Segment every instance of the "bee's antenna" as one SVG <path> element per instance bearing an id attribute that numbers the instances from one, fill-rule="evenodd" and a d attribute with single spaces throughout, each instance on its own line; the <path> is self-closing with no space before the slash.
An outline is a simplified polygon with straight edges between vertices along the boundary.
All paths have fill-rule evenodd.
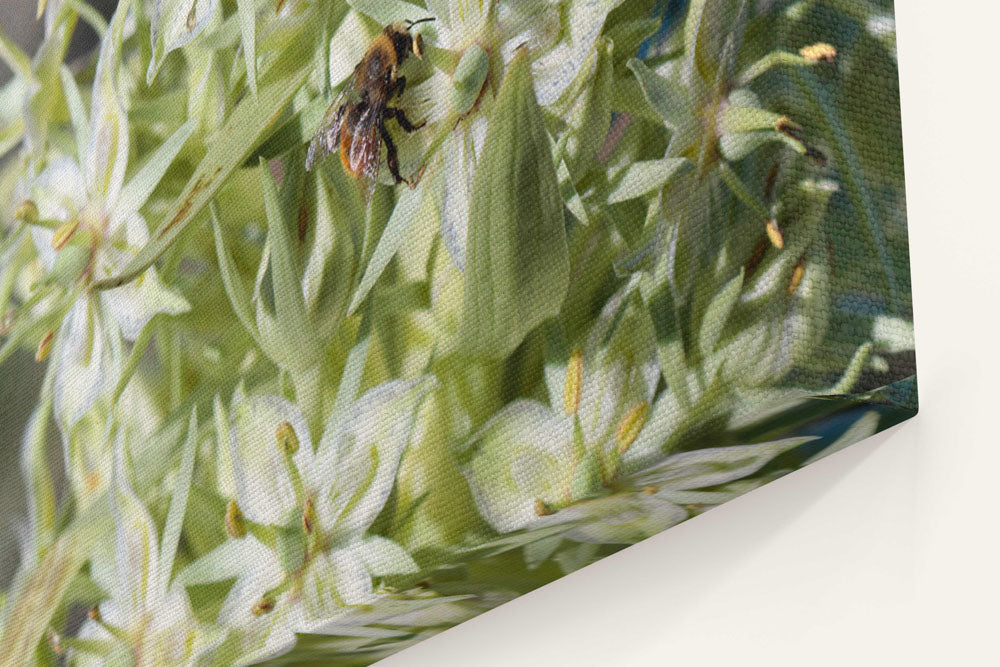
<path id="1" fill-rule="evenodd" d="M 422 23 L 436 21 L 435 17 L 427 17 L 415 21 L 407 20 L 405 22 L 407 26 L 407 29 L 409 29 L 416 25 Z"/>

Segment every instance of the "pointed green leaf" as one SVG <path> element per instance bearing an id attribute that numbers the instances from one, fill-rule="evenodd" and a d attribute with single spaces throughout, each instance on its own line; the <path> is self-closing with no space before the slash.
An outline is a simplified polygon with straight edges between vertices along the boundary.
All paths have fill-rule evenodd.
<path id="1" fill-rule="evenodd" d="M 139 334 L 134 343 L 131 351 L 113 392 L 111 396 L 111 402 L 112 406 L 116 405 L 122 394 L 133 376 L 138 369 L 152 336 L 154 328 L 151 324 L 151 319 L 142 329 Z"/>
<path id="2" fill-rule="evenodd" d="M 26 81 L 34 81 L 34 76 L 32 70 L 31 59 L 11 38 L 4 34 L 3 27 L 0 25 L 0 60 L 6 64 L 12 72 Z"/>
<path id="3" fill-rule="evenodd" d="M 589 65 L 593 72 L 592 78 L 588 80 L 586 88 L 571 110 L 569 119 L 572 136 L 568 151 L 567 160 L 570 171 L 578 179 L 596 164 L 598 151 L 606 140 L 611 123 L 611 100 L 614 84 L 613 49 L 614 45 L 608 39 L 598 39 L 585 67 Z"/>
<path id="4" fill-rule="evenodd" d="M 67 66 L 63 65 L 60 68 L 60 75 L 74 133 L 78 160 L 82 160 L 82 153 L 87 150 L 89 140 L 89 123 L 86 110 L 83 103 L 79 89 L 73 76 Z"/>
<path id="5" fill-rule="evenodd" d="M 169 584 L 178 545 L 192 479 L 197 449 L 198 433 L 197 410 L 195 407 L 191 413 L 188 425 L 187 437 L 182 449 L 180 465 L 173 490 L 161 540 L 159 567 L 160 580 L 157 584 L 161 593 L 166 593 Z"/>
<path id="6" fill-rule="evenodd" d="M 259 336 L 251 304 L 249 290 L 225 247 L 224 235 L 219 220 L 218 205 L 213 201 L 211 207 L 213 230 L 220 273 L 226 293 L 239 321 L 259 345 Z"/>
<path id="7" fill-rule="evenodd" d="M 28 515 L 30 530 L 22 552 L 27 559 L 39 557 L 54 538 L 57 518 L 57 499 L 46 451 L 53 403 L 53 380 L 55 365 L 49 364 L 37 404 L 29 419 L 22 442 L 21 467 L 27 492 Z"/>
<path id="8" fill-rule="evenodd" d="M 158 147 L 127 183 L 123 186 L 113 214 L 116 220 L 124 221 L 139 211 L 145 203 L 191 134 L 196 125 L 195 121 L 189 120 L 180 127 Z"/>
<path id="9" fill-rule="evenodd" d="M 147 85 L 151 84 L 164 59 L 170 52 L 187 44 L 197 36 L 206 26 L 217 6 L 219 0 L 155 0 L 150 19 L 150 33 L 152 52 L 147 71 Z"/>
<path id="10" fill-rule="evenodd" d="M 686 126 L 694 115 L 689 100 L 688 92 L 676 82 L 665 78 L 652 71 L 641 60 L 633 59 L 628 62 L 628 66 L 634 74 L 650 107 L 657 113 L 668 126 L 677 131 Z"/>
<path id="11" fill-rule="evenodd" d="M 312 335 L 311 320 L 305 304 L 297 258 L 298 256 L 295 241 L 291 234 L 291 226 L 285 201 L 279 199 L 277 187 L 268 165 L 262 159 L 259 168 L 268 225 L 268 235 L 270 250 L 270 265 L 275 303 L 275 312 L 279 329 L 289 337 L 288 344 L 304 357 L 316 346 Z M 292 172 L 288 171 L 283 185 L 285 190 L 296 190 Z"/>
<path id="12" fill-rule="evenodd" d="M 256 59 L 256 14 L 253 0 L 237 0 L 237 9 L 240 22 L 242 41 L 242 49 L 247 72 L 247 80 L 253 95 L 256 96 L 257 92 Z"/>
<path id="13" fill-rule="evenodd" d="M 309 75 L 312 69 L 311 52 L 308 40 L 300 39 L 282 53 L 263 77 L 256 97 L 247 97 L 241 101 L 218 134 L 181 194 L 169 209 L 162 223 L 152 235 L 149 242 L 118 275 L 95 282 L 97 289 L 111 289 L 133 280 L 161 256 L 177 237 L 214 196 L 228 175 L 241 164 L 279 118 L 285 106 Z"/>
<path id="14" fill-rule="evenodd" d="M 468 251 L 465 275 L 462 333 L 467 350 L 474 355 L 505 357 L 542 321 L 557 314 L 568 289 L 569 265 L 562 201 L 548 137 L 534 92 L 528 53 L 524 49 L 515 56 L 502 85 L 489 122 L 481 158 L 476 169 L 470 206 Z"/>
<path id="15" fill-rule="evenodd" d="M 739 297 L 743 282 L 744 273 L 742 269 L 740 273 L 725 284 L 713 298 L 707 307 L 702 321 L 699 339 L 699 348 L 703 357 L 707 359 L 713 352 L 725 325 Z"/>
<path id="16" fill-rule="evenodd" d="M 371 314 L 369 310 L 364 316 L 354 344 L 349 353 L 343 369 L 340 382 L 331 413 L 332 417 L 331 424 L 327 427 L 335 429 L 340 425 L 332 421 L 342 421 L 347 414 L 349 408 L 357 398 L 369 352 L 372 336 L 372 329 Z"/>
<path id="17" fill-rule="evenodd" d="M 377 244 L 348 309 L 348 315 L 352 315 L 363 301 L 404 241 L 421 205 L 423 189 L 419 184 L 416 189 L 404 188 L 386 226 Z"/>
<path id="18" fill-rule="evenodd" d="M 635 162 L 627 167 L 608 199 L 609 203 L 618 203 L 642 196 L 661 188 L 678 176 L 688 172 L 693 168 L 693 163 L 686 158 L 661 158 L 663 159 Z"/>
<path id="19" fill-rule="evenodd" d="M 762 221 L 769 217 L 767 210 L 763 204 L 750 191 L 733 168 L 723 162 L 720 162 L 718 171 L 723 181 L 740 202 L 744 204 L 754 212 Z"/>

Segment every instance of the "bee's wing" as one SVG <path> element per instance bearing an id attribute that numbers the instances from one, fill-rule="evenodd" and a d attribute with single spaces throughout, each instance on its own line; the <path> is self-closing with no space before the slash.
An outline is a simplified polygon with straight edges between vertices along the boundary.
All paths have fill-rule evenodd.
<path id="1" fill-rule="evenodd" d="M 382 117 L 384 113 L 384 104 L 377 101 L 369 104 L 363 108 L 359 116 L 349 129 L 352 139 L 348 156 L 350 171 L 361 180 L 364 199 L 366 204 L 370 201 L 378 176 L 381 159 L 381 146 L 382 142 L 381 129 Z"/>
<path id="2" fill-rule="evenodd" d="M 314 165 L 326 158 L 330 154 L 338 151 L 341 134 L 346 116 L 346 112 L 350 105 L 360 100 L 360 94 L 356 87 L 358 71 L 357 67 L 344 83 L 328 109 L 311 140 L 308 149 L 305 166 L 306 171 L 310 171 Z"/>

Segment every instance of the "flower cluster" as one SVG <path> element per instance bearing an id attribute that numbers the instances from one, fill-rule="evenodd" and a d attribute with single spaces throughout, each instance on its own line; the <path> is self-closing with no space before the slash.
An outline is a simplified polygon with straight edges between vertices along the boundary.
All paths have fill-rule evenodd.
<path id="1" fill-rule="evenodd" d="M 5 438 L 20 449 L 24 516 L 0 515 L 0 531 L 17 526 L 20 564 L 0 595 L 0 646 L 12 664 L 63 659 L 70 664 L 245 664 L 282 655 L 364 665 L 748 491 L 910 414 L 916 407 L 902 181 L 894 92 L 874 84 L 895 77 L 894 46 L 883 21 L 835 3 L 623 0 L 123 0 L 106 18 L 83 0 L 40 1 L 45 36 L 32 57 L 0 30 L 0 56 L 14 73 L 0 91 L 0 377 L 32 406 L 3 405 Z M 337 158 L 306 167 L 307 145 L 381 30 L 404 25 L 417 49 L 386 69 L 393 111 L 377 129 L 397 147 L 401 185 L 383 168 L 369 192 Z M 100 40 L 91 55 L 68 61 L 69 43 L 83 22 Z"/>

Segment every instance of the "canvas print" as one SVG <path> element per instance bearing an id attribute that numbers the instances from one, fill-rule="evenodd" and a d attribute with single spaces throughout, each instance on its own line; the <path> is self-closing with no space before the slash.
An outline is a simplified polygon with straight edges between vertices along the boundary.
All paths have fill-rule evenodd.
<path id="1" fill-rule="evenodd" d="M 889 0 L 42 0 L 13 0 L 0 36 L 0 421 L 0 663 L 14 665 L 120 665 L 369 664 L 743 494 L 916 414 L 917 397 L 893 7 Z"/>

